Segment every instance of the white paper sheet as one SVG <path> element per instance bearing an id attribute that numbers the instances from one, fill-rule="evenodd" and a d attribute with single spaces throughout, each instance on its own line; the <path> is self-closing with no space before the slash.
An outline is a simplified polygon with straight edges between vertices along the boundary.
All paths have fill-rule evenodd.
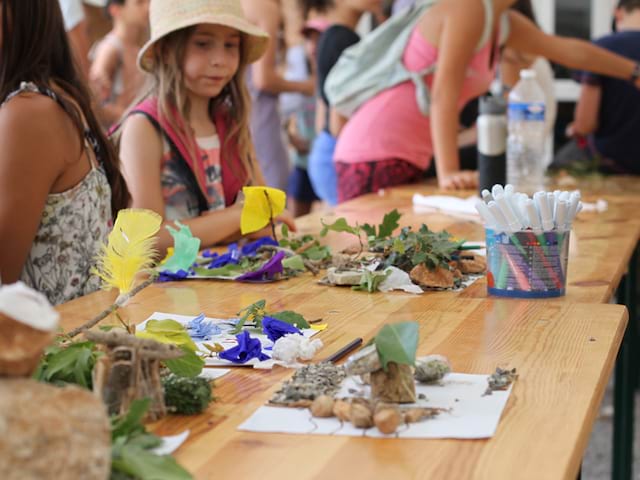
<path id="1" fill-rule="evenodd" d="M 333 435 L 384 438 L 392 437 L 403 438 L 441 438 L 474 439 L 490 438 L 494 435 L 512 388 L 505 391 L 495 391 L 491 395 L 483 396 L 486 390 L 488 375 L 457 374 L 453 373 L 446 376 L 440 385 L 424 385 L 416 384 L 416 394 L 426 394 L 426 400 L 418 400 L 417 406 L 444 408 L 450 410 L 435 417 L 414 424 L 402 425 L 394 435 L 381 434 L 375 427 L 366 430 L 353 427 L 350 423 L 343 423 L 336 418 L 312 418 L 309 409 L 262 406 L 237 429 L 244 431 L 299 434 Z M 349 388 L 367 392 L 369 387 L 360 385 L 351 377 L 344 382 L 339 396 L 350 396 Z"/>
<path id="2" fill-rule="evenodd" d="M 466 217 L 481 223 L 481 218 L 475 207 L 475 203 L 480 197 L 474 196 L 464 199 L 452 196 L 440 196 L 436 195 L 426 196 L 416 193 L 413 197 L 412 202 L 414 207 L 414 211 L 418 212 L 423 211 L 436 211 L 452 215 Z"/>
<path id="3" fill-rule="evenodd" d="M 157 447 L 151 450 L 154 454 L 159 455 L 170 455 L 178 449 L 184 442 L 188 437 L 190 430 L 187 430 L 179 434 L 172 436 L 167 436 L 161 437 L 162 443 Z"/>
<path id="4" fill-rule="evenodd" d="M 218 368 L 206 368 L 205 366 L 199 376 L 199 377 L 204 378 L 208 380 L 214 380 L 219 378 L 225 375 L 231 371 L 230 369 Z"/>
<path id="5" fill-rule="evenodd" d="M 235 327 L 234 319 L 221 319 L 205 317 L 204 321 L 212 321 L 220 328 L 221 333 L 212 337 L 209 341 L 203 342 L 193 339 L 200 351 L 207 354 L 212 353 L 202 343 L 213 345 L 218 342 L 225 350 L 237 346 L 236 336 L 232 331 Z M 144 331 L 147 322 L 152 319 L 161 320 L 170 319 L 175 320 L 186 326 L 195 316 L 190 316 L 159 312 L 155 312 L 136 327 L 138 331 Z M 260 361 L 255 358 L 243 364 L 238 364 L 212 356 L 205 357 L 205 366 L 214 366 L 252 367 Z M 273 344 L 264 333 L 258 329 L 247 327 L 251 337 L 259 339 L 263 347 L 263 351 L 266 355 L 271 356 L 271 348 Z M 306 337 L 311 337 L 316 334 L 319 330 L 309 329 L 302 329 L 301 332 Z"/>

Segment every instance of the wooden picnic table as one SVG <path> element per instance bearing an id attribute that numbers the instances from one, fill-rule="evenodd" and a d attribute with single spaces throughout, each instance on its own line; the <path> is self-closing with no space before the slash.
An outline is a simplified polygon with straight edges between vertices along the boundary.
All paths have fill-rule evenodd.
<path id="1" fill-rule="evenodd" d="M 529 301 L 486 297 L 485 283 L 481 280 L 461 293 L 429 292 L 419 296 L 398 292 L 373 294 L 322 286 L 309 274 L 286 281 L 251 285 L 220 281 L 187 281 L 152 285 L 135 297 L 122 311 L 123 318 L 137 324 L 156 311 L 188 315 L 205 314 L 216 317 L 230 317 L 244 307 L 264 297 L 272 310 L 295 309 L 310 319 L 322 318 L 330 327 L 318 335 L 326 345 L 316 358 L 326 357 L 357 337 L 371 338 L 384 323 L 415 320 L 420 324 L 419 354 L 438 353 L 449 356 L 457 373 L 490 373 L 496 366 L 517 368 L 520 374 L 494 438 L 487 440 L 396 440 L 238 432 L 236 427 L 265 402 L 291 372 L 280 368 L 264 372 L 239 367 L 216 382 L 215 401 L 204 414 L 192 417 L 170 416 L 152 426 L 159 434 L 174 434 L 190 428 L 191 436 L 174 456 L 199 479 L 231 474 L 236 478 L 453 478 L 575 478 L 627 325 L 627 310 L 622 306 L 606 305 L 621 279 L 640 235 L 640 222 L 632 202 L 608 198 L 611 207 L 604 213 L 582 214 L 572 234 L 567 296 L 553 301 Z M 358 199 L 326 212 L 309 215 L 298 222 L 302 232 L 318 232 L 321 220 L 344 216 L 352 221 L 378 223 L 386 212 L 396 207 L 404 214 L 400 224 L 417 226 L 424 221 L 433 230 L 447 229 L 456 236 L 470 240 L 484 240 L 483 229 L 477 222 L 436 213 L 413 212 L 411 194 L 433 192 L 432 186 L 396 189 Z M 115 292 L 99 292 L 59 306 L 64 330 L 76 327 L 115 300 Z M 336 248 L 354 243 L 347 235 L 329 235 L 328 242 Z"/>

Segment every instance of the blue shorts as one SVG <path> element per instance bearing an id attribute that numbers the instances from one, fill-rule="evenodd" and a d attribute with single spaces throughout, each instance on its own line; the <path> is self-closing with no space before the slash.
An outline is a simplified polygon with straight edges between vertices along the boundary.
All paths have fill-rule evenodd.
<path id="1" fill-rule="evenodd" d="M 310 203 L 320 199 L 315 193 L 311 184 L 307 170 L 296 166 L 291 173 L 289 177 L 287 191 L 289 196 L 294 199 L 301 202 L 308 202 Z"/>
<path id="2" fill-rule="evenodd" d="M 334 152 L 336 145 L 336 139 L 330 134 L 323 130 L 315 137 L 309 157 L 308 173 L 314 191 L 321 199 L 333 206 L 337 204 L 338 199 L 337 188 L 337 179 L 335 165 L 333 160 Z"/>

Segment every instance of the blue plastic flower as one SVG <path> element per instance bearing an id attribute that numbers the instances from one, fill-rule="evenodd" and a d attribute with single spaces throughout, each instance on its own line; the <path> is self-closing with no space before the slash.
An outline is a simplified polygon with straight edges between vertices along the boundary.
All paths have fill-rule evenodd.
<path id="1" fill-rule="evenodd" d="M 212 337 L 221 333 L 221 328 L 211 321 L 205 321 L 205 314 L 201 314 L 189 322 L 187 326 L 190 335 L 194 340 L 207 341 L 211 340 Z"/>
<path id="2" fill-rule="evenodd" d="M 275 246 L 279 245 L 277 241 L 270 237 L 263 237 L 255 241 L 248 243 L 242 247 L 241 252 L 243 256 L 254 256 L 259 248 L 266 245 Z"/>
<path id="3" fill-rule="evenodd" d="M 219 358 L 230 361 L 237 364 L 243 364 L 252 359 L 256 358 L 261 361 L 271 358 L 262 352 L 262 346 L 260 340 L 256 338 L 251 338 L 248 331 L 246 330 L 236 336 L 238 343 L 238 345 L 219 353 Z"/>
<path id="4" fill-rule="evenodd" d="M 186 279 L 189 274 L 189 271 L 181 270 L 176 271 L 178 272 L 161 271 L 157 279 L 158 282 L 167 282 Z"/>
<path id="5" fill-rule="evenodd" d="M 290 324 L 274 318 L 268 317 L 264 317 L 262 321 L 263 331 L 271 341 L 275 343 L 278 339 L 287 334 L 302 334 L 300 330 L 294 326 Z"/>

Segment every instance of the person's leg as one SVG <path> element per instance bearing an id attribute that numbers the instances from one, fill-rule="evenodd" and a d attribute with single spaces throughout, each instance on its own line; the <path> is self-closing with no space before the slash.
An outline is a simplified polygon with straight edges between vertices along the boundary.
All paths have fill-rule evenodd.
<path id="1" fill-rule="evenodd" d="M 295 167 L 290 176 L 288 188 L 289 202 L 289 206 L 294 217 L 296 217 L 310 213 L 313 202 L 318 200 L 310 181 L 307 171 L 300 167 Z"/>
<path id="2" fill-rule="evenodd" d="M 339 202 L 337 191 L 337 184 L 335 164 L 333 158 L 336 142 L 335 138 L 323 130 L 315 137 L 309 157 L 308 173 L 313 189 L 316 195 L 331 205 L 334 205 Z"/>
<path id="3" fill-rule="evenodd" d="M 374 162 L 374 170 L 372 174 L 371 187 L 370 192 L 376 192 L 385 188 L 419 182 L 423 177 L 424 171 L 420 169 L 411 163 L 400 159 L 391 159 L 383 161 Z"/>

